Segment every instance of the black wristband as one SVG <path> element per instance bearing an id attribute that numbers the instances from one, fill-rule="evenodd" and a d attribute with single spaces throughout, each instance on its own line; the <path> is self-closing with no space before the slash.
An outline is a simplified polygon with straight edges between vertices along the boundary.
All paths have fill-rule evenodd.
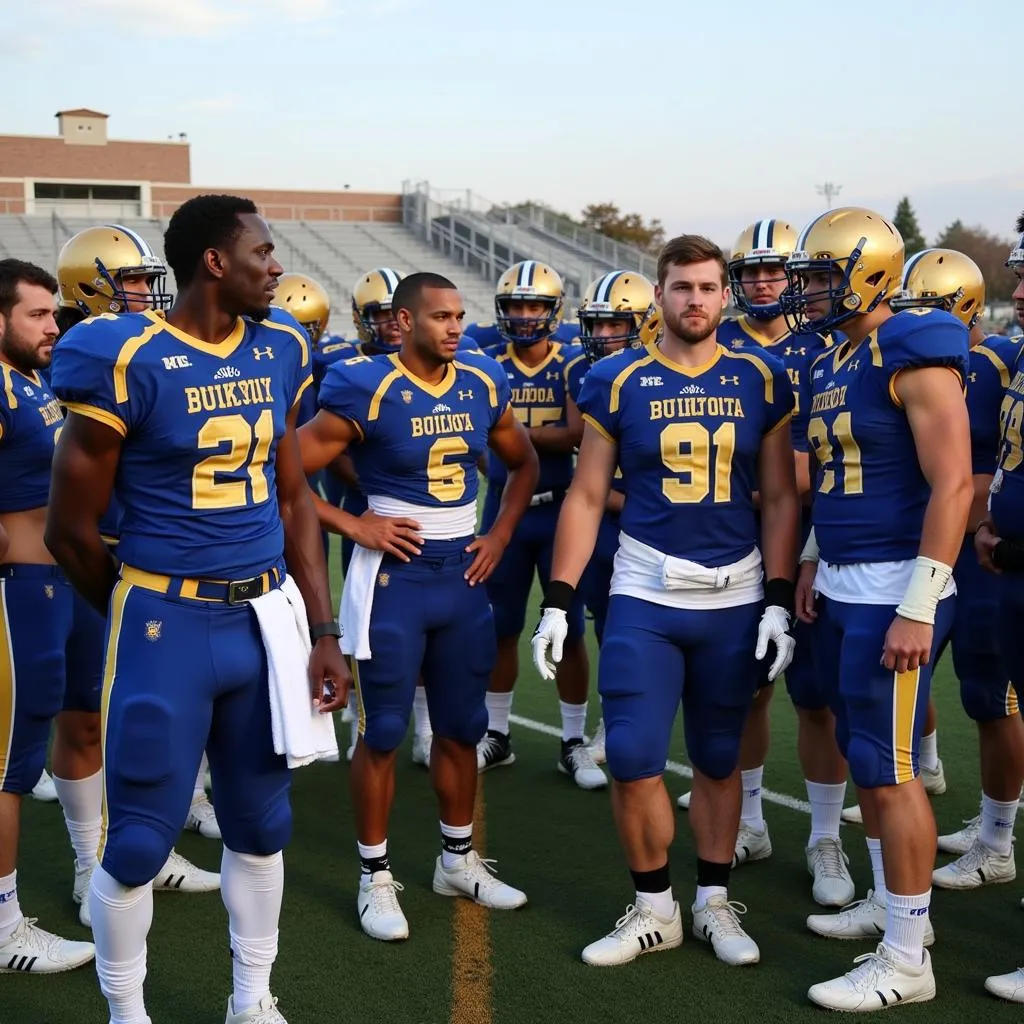
<path id="1" fill-rule="evenodd" d="M 542 605 L 542 609 L 553 608 L 568 612 L 575 595 L 575 588 L 566 582 L 558 580 L 551 580 L 548 585 Z"/>
<path id="2" fill-rule="evenodd" d="M 1024 573 L 1024 541 L 1002 539 L 992 548 L 991 557 L 992 564 L 1000 570 L 1011 573 Z"/>
<path id="3" fill-rule="evenodd" d="M 341 638 L 341 629 L 336 621 L 328 621 L 314 624 L 310 626 L 309 631 L 311 639 L 314 644 L 320 639 L 324 637 L 330 637 Z"/>
<path id="4" fill-rule="evenodd" d="M 767 581 L 764 588 L 766 606 L 780 606 L 792 617 L 794 613 L 795 601 L 795 586 L 793 582 L 784 578 L 774 578 Z"/>

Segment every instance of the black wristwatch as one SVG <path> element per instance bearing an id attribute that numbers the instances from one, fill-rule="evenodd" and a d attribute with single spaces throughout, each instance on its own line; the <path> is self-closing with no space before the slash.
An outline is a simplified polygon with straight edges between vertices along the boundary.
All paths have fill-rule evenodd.
<path id="1" fill-rule="evenodd" d="M 318 623 L 311 625 L 309 631 L 311 639 L 314 644 L 320 639 L 324 637 L 334 637 L 340 639 L 342 632 L 340 627 L 336 621 L 328 621 Z"/>

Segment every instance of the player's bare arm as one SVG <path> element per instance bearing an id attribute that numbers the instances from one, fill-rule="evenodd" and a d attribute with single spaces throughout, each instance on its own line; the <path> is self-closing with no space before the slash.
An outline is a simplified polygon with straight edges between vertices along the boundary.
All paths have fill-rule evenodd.
<path id="1" fill-rule="evenodd" d="M 364 548 L 383 551 L 408 562 L 410 554 L 419 555 L 422 541 L 419 524 L 413 519 L 383 517 L 369 510 L 361 516 L 355 516 L 327 502 L 311 491 L 314 508 L 320 525 L 326 530 L 346 536 Z M 352 421 L 321 408 L 314 418 L 299 429 L 297 434 L 303 472 L 308 475 L 344 460 L 351 466 L 351 460 L 347 453 L 348 446 L 360 439 L 359 430 Z M 354 467 L 351 474 L 355 480 Z"/>
<path id="2" fill-rule="evenodd" d="M 793 580 L 793 568 L 797 562 L 800 513 L 800 500 L 789 430 L 784 426 L 765 436 L 761 444 L 758 466 L 762 527 L 762 554 L 765 578 Z"/>
<path id="3" fill-rule="evenodd" d="M 319 523 L 303 468 L 295 427 L 298 411 L 297 405 L 289 414 L 285 433 L 278 445 L 276 461 L 276 485 L 279 508 L 284 531 L 286 564 L 302 595 L 310 624 L 329 623 L 334 619 L 326 562 L 320 535 Z M 322 636 L 314 641 L 309 667 L 314 702 L 326 713 L 345 705 L 352 678 L 335 636 Z M 324 682 L 333 682 L 333 692 L 324 693 Z"/>
<path id="4" fill-rule="evenodd" d="M 530 440 L 538 451 L 554 453 L 571 453 L 579 446 L 583 432 L 583 420 L 578 408 L 572 398 L 566 395 L 565 408 L 567 422 L 565 426 L 543 426 L 530 428 L 528 432 Z"/>
<path id="5" fill-rule="evenodd" d="M 506 466 L 508 473 L 497 517 L 489 532 L 475 539 L 466 549 L 476 555 L 466 574 L 466 578 L 471 585 L 483 582 L 488 578 L 500 559 L 517 524 L 528 507 L 539 477 L 539 461 L 526 430 L 517 419 L 509 406 L 488 435 L 488 445 Z"/>
<path id="6" fill-rule="evenodd" d="M 963 538 L 974 493 L 971 465 L 969 422 L 959 376 L 944 367 L 923 367 L 901 372 L 894 383 L 895 392 L 905 409 L 914 438 L 920 467 L 931 491 L 924 518 L 918 565 L 925 559 L 949 567 L 955 563 Z M 894 621 L 887 634 L 883 657 L 885 666 L 898 672 L 911 671 L 928 662 L 934 627 L 928 622 L 904 617 L 901 613 Z"/>
<path id="7" fill-rule="evenodd" d="M 346 451 L 330 461 L 326 468 L 345 483 L 345 485 L 351 488 L 359 488 L 359 482 L 351 457 Z"/>
<path id="8" fill-rule="evenodd" d="M 110 503 L 122 444 L 122 436 L 110 426 L 73 411 L 68 413 L 54 455 L 45 537 L 45 543 L 56 561 L 64 570 L 75 589 L 105 616 L 110 596 L 117 580 L 116 564 L 100 534 L 99 523 Z"/>

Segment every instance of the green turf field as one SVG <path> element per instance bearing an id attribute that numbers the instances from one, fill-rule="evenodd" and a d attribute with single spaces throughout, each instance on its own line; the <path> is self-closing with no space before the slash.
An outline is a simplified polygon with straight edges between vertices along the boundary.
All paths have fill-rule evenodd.
<path id="1" fill-rule="evenodd" d="M 722 1024 L 823 1019 L 804 997 L 809 985 L 844 971 L 870 944 L 828 941 L 805 931 L 804 918 L 815 911 L 803 857 L 809 818 L 777 802 L 765 805 L 775 852 L 770 860 L 741 868 L 734 874 L 730 895 L 750 907 L 744 923 L 761 948 L 762 962 L 750 968 L 725 967 L 687 930 L 684 946 L 617 969 L 586 968 L 578 958 L 581 948 L 610 929 L 633 895 L 613 829 L 607 792 L 581 792 L 556 771 L 558 710 L 555 689 L 535 676 L 524 639 L 513 736 L 518 762 L 483 777 L 482 814 L 476 833 L 509 882 L 526 890 L 531 903 L 519 912 L 491 912 L 432 894 L 430 886 L 438 839 L 436 810 L 427 774 L 411 763 L 407 746 L 400 754 L 390 851 L 412 935 L 396 946 L 371 941 L 360 932 L 355 913 L 356 859 L 345 763 L 304 768 L 294 775 L 295 839 L 286 854 L 286 890 L 274 990 L 290 1024 L 344 1021 L 422 1024 L 499 1024 L 705 1020 Z M 983 978 L 1018 966 L 1024 918 L 1018 885 L 999 885 L 967 893 L 937 892 L 932 907 L 937 939 L 933 954 L 939 992 L 934 1003 L 901 1008 L 899 1019 L 1017 1021 L 1021 1010 L 985 995 Z M 148 1008 L 155 1024 L 221 1024 L 231 984 L 225 915 L 218 894 L 191 896 L 158 893 L 149 945 Z M 25 801 L 19 879 L 22 906 L 45 926 L 73 938 L 87 938 L 71 899 L 72 858 L 59 807 Z M 58 977 L 5 976 L 0 985 L 0 1024 L 107 1024 L 106 1008 L 92 966 Z M 964 717 L 947 660 L 937 675 L 940 748 L 950 789 L 934 803 L 940 831 L 951 831 L 976 810 L 979 787 L 974 729 Z M 773 705 L 774 737 L 764 785 L 776 794 L 805 798 L 795 754 L 794 716 L 781 685 Z M 689 925 L 695 853 L 682 812 L 673 857 L 674 887 Z M 859 828 L 842 826 L 861 896 L 871 872 Z M 206 869 L 219 866 L 219 844 L 188 833 L 178 848 Z M 684 777 L 667 776 L 673 797 L 688 787 Z M 685 760 L 680 738 L 673 755 Z"/>

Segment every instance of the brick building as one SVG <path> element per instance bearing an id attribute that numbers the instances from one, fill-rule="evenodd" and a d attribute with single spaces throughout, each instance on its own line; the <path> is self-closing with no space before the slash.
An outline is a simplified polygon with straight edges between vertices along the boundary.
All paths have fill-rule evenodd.
<path id="1" fill-rule="evenodd" d="M 108 138 L 108 114 L 83 108 L 57 112 L 57 136 L 0 136 L 0 214 L 61 214 L 73 217 L 92 216 L 106 218 L 167 217 L 187 198 L 205 192 L 228 192 L 250 196 L 269 219 L 401 222 L 401 198 L 399 194 L 255 189 L 238 186 L 196 186 L 191 183 L 189 142 L 183 137 L 161 141 L 133 141 Z"/>

